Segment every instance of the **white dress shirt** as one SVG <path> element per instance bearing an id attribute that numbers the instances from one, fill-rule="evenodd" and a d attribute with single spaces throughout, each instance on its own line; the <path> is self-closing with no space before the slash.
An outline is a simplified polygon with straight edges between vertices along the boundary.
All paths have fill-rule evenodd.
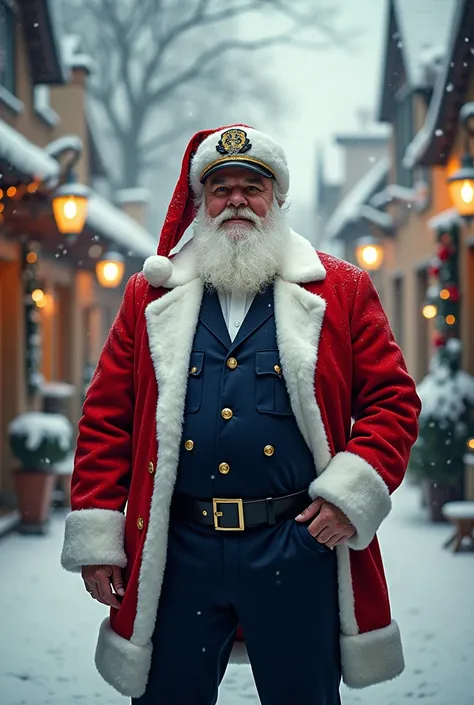
<path id="1" fill-rule="evenodd" d="M 233 342 L 249 310 L 254 298 L 254 294 L 241 294 L 218 291 L 218 295 L 224 319 L 231 339 Z"/>

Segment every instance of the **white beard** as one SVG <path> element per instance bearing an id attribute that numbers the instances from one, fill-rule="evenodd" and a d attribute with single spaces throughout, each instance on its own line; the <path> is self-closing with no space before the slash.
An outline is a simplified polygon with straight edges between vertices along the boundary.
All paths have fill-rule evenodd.
<path id="1" fill-rule="evenodd" d="M 197 271 L 207 285 L 218 290 L 255 294 L 262 290 L 273 281 L 282 261 L 290 232 L 286 217 L 275 199 L 266 216 L 261 219 L 249 208 L 227 208 L 214 219 L 207 214 L 204 201 L 200 207 L 193 224 L 193 237 L 195 249 Z M 224 221 L 237 216 L 251 220 L 254 225 L 223 225 Z"/>

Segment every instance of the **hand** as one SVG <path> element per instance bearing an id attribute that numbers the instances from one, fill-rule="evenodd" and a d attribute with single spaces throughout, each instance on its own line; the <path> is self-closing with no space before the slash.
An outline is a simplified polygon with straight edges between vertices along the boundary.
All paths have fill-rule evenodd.
<path id="1" fill-rule="evenodd" d="M 125 593 L 121 568 L 117 566 L 103 565 L 82 566 L 82 575 L 86 589 L 92 597 L 102 604 L 118 609 L 120 607 L 120 603 L 116 595 L 118 595 L 122 597 Z M 116 596 L 112 591 L 111 586 L 113 586 Z"/>
<path id="2" fill-rule="evenodd" d="M 357 532 L 345 514 L 336 506 L 320 497 L 318 497 L 299 515 L 295 518 L 297 522 L 306 522 L 315 516 L 315 519 L 307 527 L 310 534 L 318 541 L 331 549 L 347 540 Z"/>

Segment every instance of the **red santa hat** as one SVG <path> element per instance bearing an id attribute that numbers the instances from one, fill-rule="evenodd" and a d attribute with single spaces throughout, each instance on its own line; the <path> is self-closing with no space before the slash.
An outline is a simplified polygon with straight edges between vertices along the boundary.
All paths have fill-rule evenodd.
<path id="1" fill-rule="evenodd" d="M 281 194 L 285 196 L 289 188 L 289 172 L 286 157 L 282 147 L 268 135 L 248 126 L 240 124 L 197 132 L 190 141 L 183 157 L 181 172 L 170 203 L 160 237 L 157 255 L 150 257 L 145 261 L 143 269 L 144 276 L 150 284 L 156 287 L 163 286 L 172 274 L 172 262 L 169 258 L 170 253 L 178 243 L 196 215 L 195 199 L 203 193 L 205 179 L 223 167 L 240 166 L 274 179 Z"/>

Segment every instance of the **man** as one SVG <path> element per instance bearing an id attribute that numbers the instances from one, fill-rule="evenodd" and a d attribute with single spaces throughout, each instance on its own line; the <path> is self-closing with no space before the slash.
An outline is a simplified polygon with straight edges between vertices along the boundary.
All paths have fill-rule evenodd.
<path id="1" fill-rule="evenodd" d="M 420 403 L 369 276 L 348 263 L 315 251 L 307 241 L 289 229 L 283 207 L 290 183 L 284 151 L 271 137 L 253 129 L 240 125 L 198 133 L 189 144 L 161 236 L 157 256 L 148 259 L 141 274 L 131 277 L 87 396 L 80 425 L 72 487 L 72 512 L 68 515 L 62 559 L 64 568 L 81 572 L 91 596 L 112 608 L 101 628 L 95 662 L 104 678 L 138 705 L 214 705 L 238 627 L 242 632 L 262 705 L 337 705 L 341 673 L 347 685 L 358 688 L 393 678 L 404 669 L 399 629 L 392 618 L 376 532 L 391 507 L 390 495 L 402 481 L 411 447 L 416 437 Z M 194 238 L 172 258 L 168 256 L 192 222 Z"/>

